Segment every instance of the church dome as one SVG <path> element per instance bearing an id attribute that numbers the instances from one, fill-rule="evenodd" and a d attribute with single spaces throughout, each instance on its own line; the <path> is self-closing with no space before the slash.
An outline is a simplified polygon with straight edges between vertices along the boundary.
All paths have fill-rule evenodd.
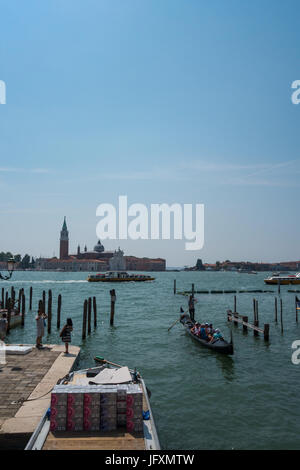
<path id="1" fill-rule="evenodd" d="M 99 253 L 103 252 L 104 250 L 104 246 L 102 245 L 100 240 L 97 241 L 99 242 L 95 245 L 94 250 L 95 251 Z"/>

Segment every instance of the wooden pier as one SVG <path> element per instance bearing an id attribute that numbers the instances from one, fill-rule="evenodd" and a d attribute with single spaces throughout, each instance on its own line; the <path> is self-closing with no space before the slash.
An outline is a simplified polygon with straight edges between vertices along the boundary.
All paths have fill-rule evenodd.
<path id="1" fill-rule="evenodd" d="M 24 449 L 31 435 L 35 429 L 43 415 L 50 405 L 50 392 L 59 379 L 64 377 L 74 367 L 80 352 L 80 348 L 75 346 L 70 346 L 68 355 L 64 355 L 64 345 L 45 345 L 43 349 L 37 349 L 32 345 L 28 345 L 32 349 L 25 355 L 6 354 L 6 364 L 0 364 L 0 392 L 1 396 L 0 411 L 0 450 L 9 449 Z"/>
<path id="2" fill-rule="evenodd" d="M 259 332 L 260 333 L 264 335 L 264 338 L 267 342 L 269 339 L 269 324 L 264 324 L 264 328 L 259 328 L 258 324 L 259 324 L 258 320 L 254 320 L 254 324 L 249 323 L 248 321 L 248 317 L 246 316 L 241 315 L 236 312 L 232 312 L 231 310 L 227 310 L 227 317 L 228 321 L 232 322 L 236 325 L 238 324 L 242 324 L 243 326 L 243 331 L 247 332 L 248 328 L 252 330 L 253 330 L 255 336 L 257 336 Z"/>

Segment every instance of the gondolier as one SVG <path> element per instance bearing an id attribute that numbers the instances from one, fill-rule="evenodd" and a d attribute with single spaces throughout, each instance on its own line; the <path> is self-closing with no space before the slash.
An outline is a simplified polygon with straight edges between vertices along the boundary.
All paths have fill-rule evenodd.
<path id="1" fill-rule="evenodd" d="M 193 295 L 190 295 L 188 304 L 190 317 L 194 322 L 195 309 L 194 306 L 194 299 Z"/>

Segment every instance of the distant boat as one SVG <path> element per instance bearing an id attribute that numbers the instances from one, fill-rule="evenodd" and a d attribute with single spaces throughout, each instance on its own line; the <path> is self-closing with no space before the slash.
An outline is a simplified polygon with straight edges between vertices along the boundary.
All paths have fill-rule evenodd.
<path id="1" fill-rule="evenodd" d="M 121 272 L 116 272 L 110 271 L 112 272 L 100 273 L 99 273 L 95 275 L 89 275 L 87 279 L 90 282 L 140 282 L 151 281 L 155 280 L 155 278 L 148 275 L 136 274 L 128 274 L 127 272 L 119 271 Z"/>
<path id="2" fill-rule="evenodd" d="M 256 271 L 252 271 L 245 269 L 238 269 L 238 271 L 236 272 L 241 273 L 254 274 L 258 274 L 257 273 Z"/>
<path id="3" fill-rule="evenodd" d="M 278 285 L 278 284 L 283 285 L 296 284 L 300 284 L 300 273 L 295 273 L 297 274 L 291 275 L 279 276 L 279 274 L 274 274 L 268 278 L 264 279 L 265 284 Z"/>

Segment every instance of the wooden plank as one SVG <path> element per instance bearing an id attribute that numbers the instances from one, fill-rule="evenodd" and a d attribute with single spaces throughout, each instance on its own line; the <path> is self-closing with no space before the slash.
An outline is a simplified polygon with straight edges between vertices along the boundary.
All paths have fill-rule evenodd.
<path id="1" fill-rule="evenodd" d="M 235 321 L 254 330 L 263 334 L 264 332 L 265 331 L 247 322 L 245 322 L 239 318 L 235 318 L 235 315 L 228 313 L 228 320 L 233 322 L 234 321 Z"/>
<path id="2" fill-rule="evenodd" d="M 43 450 L 121 450 L 145 450 L 145 443 L 143 433 L 133 434 L 129 433 L 124 429 L 117 429 L 119 430 L 108 432 L 99 432 L 91 434 L 87 432 L 72 432 L 54 433 L 50 432 L 43 447 Z"/>

